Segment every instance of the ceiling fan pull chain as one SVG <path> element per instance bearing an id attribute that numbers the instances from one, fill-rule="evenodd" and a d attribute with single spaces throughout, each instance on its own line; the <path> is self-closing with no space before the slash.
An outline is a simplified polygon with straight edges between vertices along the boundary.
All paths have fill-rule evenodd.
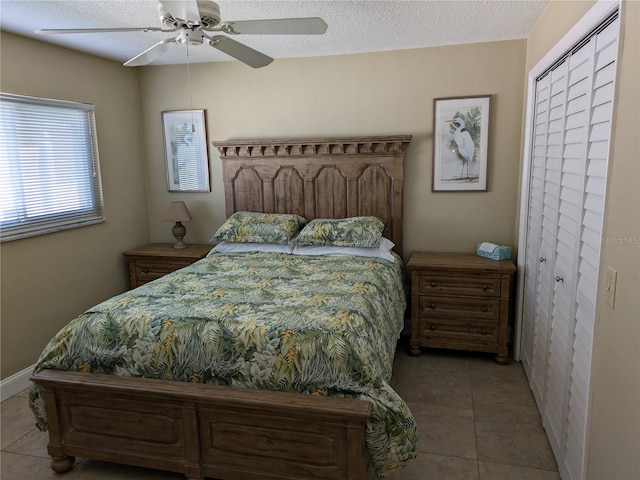
<path id="1" fill-rule="evenodd" d="M 190 66 L 189 49 L 189 43 L 187 40 L 186 44 L 187 54 L 187 60 L 188 80 L 188 84 L 190 105 L 192 124 L 192 133 L 195 133 L 194 117 L 193 112 L 192 92 L 191 87 Z M 188 38 L 188 33 L 187 36 Z"/>

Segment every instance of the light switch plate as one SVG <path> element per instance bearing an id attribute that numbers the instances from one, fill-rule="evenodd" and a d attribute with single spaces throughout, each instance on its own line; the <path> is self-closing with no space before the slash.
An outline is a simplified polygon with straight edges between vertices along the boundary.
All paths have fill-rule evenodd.
<path id="1" fill-rule="evenodd" d="M 617 271 L 608 266 L 606 279 L 605 284 L 605 302 L 613 311 L 615 303 L 615 298 L 617 275 Z"/>

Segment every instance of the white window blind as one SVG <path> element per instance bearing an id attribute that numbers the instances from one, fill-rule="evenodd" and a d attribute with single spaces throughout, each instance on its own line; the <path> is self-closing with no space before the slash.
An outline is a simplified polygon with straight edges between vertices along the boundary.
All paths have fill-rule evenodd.
<path id="1" fill-rule="evenodd" d="M 0 240 L 7 241 L 92 224 L 104 221 L 102 211 L 102 199 L 94 112 L 95 106 L 87 104 L 22 96 L 0 93 Z"/>

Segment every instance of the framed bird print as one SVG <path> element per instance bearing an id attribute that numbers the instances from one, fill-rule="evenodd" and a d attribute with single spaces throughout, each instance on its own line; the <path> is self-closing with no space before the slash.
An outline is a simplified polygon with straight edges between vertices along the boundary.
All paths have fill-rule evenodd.
<path id="1" fill-rule="evenodd" d="M 491 95 L 434 99 L 433 161 L 432 184 L 432 191 L 487 191 L 488 149 Z"/>

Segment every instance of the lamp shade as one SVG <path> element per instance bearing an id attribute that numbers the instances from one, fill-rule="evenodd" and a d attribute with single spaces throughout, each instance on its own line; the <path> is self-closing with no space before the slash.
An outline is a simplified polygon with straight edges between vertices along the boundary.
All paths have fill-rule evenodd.
<path id="1" fill-rule="evenodd" d="M 165 217 L 165 221 L 173 221 L 178 222 L 189 221 L 191 220 L 191 216 L 184 202 L 185 201 L 173 201 L 169 206 L 166 212 Z"/>

